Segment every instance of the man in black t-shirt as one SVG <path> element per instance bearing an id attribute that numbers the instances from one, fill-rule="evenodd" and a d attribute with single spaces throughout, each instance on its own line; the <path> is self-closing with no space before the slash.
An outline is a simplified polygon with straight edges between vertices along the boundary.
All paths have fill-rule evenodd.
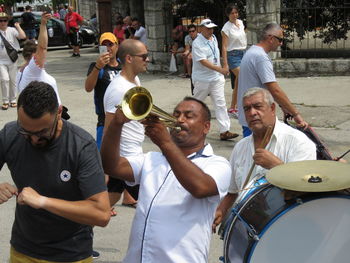
<path id="1" fill-rule="evenodd" d="M 100 54 L 96 61 L 91 63 L 88 70 L 87 77 L 85 83 L 85 89 L 88 93 L 94 90 L 94 96 L 95 110 L 98 117 L 96 133 L 96 140 L 99 149 L 101 144 L 103 132 L 105 117 L 103 101 L 104 95 L 107 88 L 109 84 L 112 80 L 119 72 L 121 68 L 117 60 L 116 56 L 118 49 L 118 41 L 114 34 L 110 32 L 106 32 L 101 35 L 99 42 L 100 46 L 107 46 L 107 52 Z"/>
<path id="2" fill-rule="evenodd" d="M 22 21 L 21 25 L 23 29 L 25 32 L 27 39 L 28 39 L 32 40 L 36 38 L 35 22 L 35 18 L 32 12 L 31 13 L 32 9 L 31 6 L 27 5 L 25 9 L 25 12 L 21 15 Z"/>
<path id="3" fill-rule="evenodd" d="M 10 262 L 37 262 L 42 259 L 51 262 L 73 262 L 92 263 L 92 225 L 106 226 L 110 218 L 109 203 L 100 156 L 95 143 L 91 135 L 74 124 L 67 122 L 61 118 L 62 108 L 58 103 L 55 91 L 48 83 L 33 81 L 22 91 L 18 99 L 18 121 L 7 123 L 0 132 L 0 170 L 6 162 L 15 186 L 5 183 L 0 183 L 0 205 L 16 195 L 17 200 L 14 224 L 12 228 Z"/>

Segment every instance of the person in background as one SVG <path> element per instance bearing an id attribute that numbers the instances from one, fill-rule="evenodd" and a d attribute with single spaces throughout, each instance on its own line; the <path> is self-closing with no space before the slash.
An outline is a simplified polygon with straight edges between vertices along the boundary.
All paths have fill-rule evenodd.
<path id="1" fill-rule="evenodd" d="M 201 28 L 201 32 L 193 42 L 192 46 L 193 64 L 192 80 L 194 87 L 194 97 L 202 101 L 206 99 L 209 93 L 215 108 L 215 113 L 219 128 L 219 136 L 220 140 L 228 140 L 233 139 L 239 136 L 238 134 L 230 132 L 230 119 L 227 112 L 226 103 L 224 93 L 224 88 L 225 80 L 224 76 L 228 74 L 228 70 L 221 67 L 220 58 L 220 53 L 217 40 L 213 33 L 214 29 L 217 25 L 213 23 L 210 19 L 203 19 L 200 24 Z"/>
<path id="2" fill-rule="evenodd" d="M 72 57 L 80 57 L 79 35 L 79 28 L 84 19 L 77 13 L 73 11 L 73 7 L 69 5 L 68 10 L 68 12 L 65 17 L 65 23 L 67 32 L 69 36 L 70 41 L 73 48 L 73 52 Z"/>
<path id="3" fill-rule="evenodd" d="M 59 9 L 59 11 L 60 19 L 64 21 L 65 17 L 67 13 L 67 6 L 62 4 L 60 4 Z"/>
<path id="4" fill-rule="evenodd" d="M 244 26 L 242 20 L 238 19 L 239 15 L 237 6 L 231 4 L 226 7 L 225 12 L 229 19 L 224 25 L 221 32 L 222 38 L 222 47 L 223 67 L 230 70 L 235 76 L 234 87 L 232 94 L 231 105 L 229 109 L 228 108 L 228 113 L 233 115 L 236 119 L 238 114 L 237 105 L 237 97 L 238 81 L 239 67 L 244 54 L 245 50 L 247 46 L 247 38 L 245 33 Z"/>
<path id="5" fill-rule="evenodd" d="M 125 16 L 124 20 L 123 18 L 123 24 L 124 22 L 123 28 L 125 32 L 125 39 L 133 38 L 135 31 L 135 30 L 132 26 L 132 20 L 131 16 Z"/>
<path id="6" fill-rule="evenodd" d="M 30 40 L 32 40 L 36 38 L 35 22 L 36 22 L 34 15 L 33 15 L 31 6 L 27 5 L 25 8 L 25 12 L 21 15 L 22 21 L 21 25 L 26 35 L 26 38 Z"/>
<path id="7" fill-rule="evenodd" d="M 16 100 L 17 89 L 16 85 L 17 63 L 17 59 L 14 63 L 10 58 L 5 47 L 4 41 L 0 37 L 0 82 L 2 94 L 2 110 L 6 110 L 10 107 L 17 107 Z M 0 14 L 0 33 L 14 49 L 19 50 L 20 48 L 19 44 L 18 39 L 25 39 L 26 37 L 25 33 L 18 22 L 14 23 L 15 28 L 12 27 L 8 27 L 8 23 L 9 17 L 6 13 L 2 12 Z"/>
<path id="8" fill-rule="evenodd" d="M 183 57 L 184 63 L 184 67 L 185 77 L 189 77 L 190 79 L 192 72 L 192 43 L 195 39 L 197 36 L 197 29 L 195 25 L 194 24 L 190 24 L 188 27 L 188 35 L 185 36 L 184 42 L 185 46 L 185 50 L 182 55 Z"/>
<path id="9" fill-rule="evenodd" d="M 124 26 L 123 20 L 118 19 L 116 23 L 115 27 L 113 31 L 113 33 L 116 37 L 118 40 L 119 44 L 121 44 L 126 38 L 125 34 L 125 30 L 123 28 L 123 24 Z"/>
<path id="10" fill-rule="evenodd" d="M 135 32 L 132 38 L 136 40 L 140 40 L 142 42 L 147 46 L 147 32 L 145 28 L 143 27 L 138 19 L 139 18 L 133 18 L 132 21 L 132 27 L 134 28 Z"/>
<path id="11" fill-rule="evenodd" d="M 245 118 L 243 106 L 243 94 L 250 88 L 256 87 L 265 88 L 269 90 L 275 100 L 282 109 L 285 114 L 291 115 L 299 127 L 306 127 L 309 125 L 304 120 L 296 108 L 291 102 L 284 91 L 282 90 L 277 81 L 273 69 L 273 65 L 268 53 L 272 51 L 276 51 L 283 43 L 283 30 L 277 23 L 268 23 L 262 31 L 259 43 L 250 47 L 245 54 L 241 62 L 240 71 L 238 79 L 238 91 L 237 95 L 238 117 L 239 122 L 242 126 L 244 138 L 252 133 L 251 132 L 247 125 Z"/>

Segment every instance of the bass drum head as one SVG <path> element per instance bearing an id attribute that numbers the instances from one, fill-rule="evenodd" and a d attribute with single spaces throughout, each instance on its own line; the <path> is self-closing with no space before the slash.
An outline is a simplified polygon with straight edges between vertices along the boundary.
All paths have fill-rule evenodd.
<path id="1" fill-rule="evenodd" d="M 293 263 L 297 262 L 308 263 L 338 263 L 349 262 L 350 258 L 350 199 L 343 197 L 328 197 L 312 200 L 288 210 L 280 217 L 268 224 L 262 232 L 260 239 L 252 248 L 248 262 L 255 263 Z"/>

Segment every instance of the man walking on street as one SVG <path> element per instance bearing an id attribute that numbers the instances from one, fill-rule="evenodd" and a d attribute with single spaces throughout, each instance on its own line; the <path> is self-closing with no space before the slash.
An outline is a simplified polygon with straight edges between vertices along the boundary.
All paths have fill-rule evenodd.
<path id="1" fill-rule="evenodd" d="M 235 138 L 240 135 L 229 132 L 230 126 L 230 120 L 227 112 L 226 103 L 224 95 L 224 88 L 225 80 L 224 76 L 229 74 L 228 70 L 221 67 L 220 60 L 220 53 L 217 40 L 213 32 L 213 28 L 217 26 L 209 19 L 204 19 L 201 23 L 201 34 L 199 34 L 193 42 L 192 47 L 193 68 L 192 69 L 192 79 L 194 87 L 194 97 L 202 101 L 204 101 L 209 94 L 214 105 L 216 118 L 219 124 L 220 138 L 222 140 L 227 140 Z"/>
<path id="2" fill-rule="evenodd" d="M 67 32 L 69 36 L 70 41 L 73 48 L 73 52 L 72 57 L 80 57 L 79 35 L 79 28 L 84 19 L 77 13 L 73 12 L 73 8 L 74 7 L 70 6 L 68 8 L 68 12 L 65 17 L 65 23 Z"/>
<path id="3" fill-rule="evenodd" d="M 243 57 L 240 67 L 240 72 L 238 82 L 238 93 L 237 97 L 239 117 L 239 122 L 242 126 L 243 130 L 243 136 L 245 137 L 251 134 L 246 121 L 242 103 L 243 94 L 249 89 L 255 87 L 265 88 L 269 90 L 277 104 L 281 107 L 285 114 L 291 115 L 299 126 L 306 128 L 307 124 L 299 113 L 279 85 L 274 74 L 272 62 L 268 55 L 269 52 L 278 50 L 276 49 L 281 46 L 283 42 L 283 30 L 277 23 L 270 23 L 263 29 L 259 43 L 250 47 Z"/>

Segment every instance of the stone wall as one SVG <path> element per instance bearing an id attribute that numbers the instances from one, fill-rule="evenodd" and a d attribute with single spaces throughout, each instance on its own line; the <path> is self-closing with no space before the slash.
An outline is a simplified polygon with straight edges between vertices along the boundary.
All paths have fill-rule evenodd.
<path id="1" fill-rule="evenodd" d="M 274 70 L 277 76 L 290 77 L 320 76 L 335 76 L 350 75 L 350 59 L 277 59 L 273 61 L 274 66 Z"/>
<path id="2" fill-rule="evenodd" d="M 170 43 L 170 35 L 172 23 L 171 8 L 171 0 L 145 0 L 144 3 L 145 19 L 145 23 L 147 31 L 148 37 L 148 48 L 150 56 L 150 63 L 148 67 L 149 71 L 167 71 L 169 66 L 170 59 L 170 55 L 167 51 L 167 48 Z"/>
<path id="3" fill-rule="evenodd" d="M 78 5 L 78 10 L 77 10 L 80 15 L 84 17 L 84 19 L 88 20 L 90 19 L 92 15 L 96 13 L 96 1 L 94 0 L 79 0 Z"/>

